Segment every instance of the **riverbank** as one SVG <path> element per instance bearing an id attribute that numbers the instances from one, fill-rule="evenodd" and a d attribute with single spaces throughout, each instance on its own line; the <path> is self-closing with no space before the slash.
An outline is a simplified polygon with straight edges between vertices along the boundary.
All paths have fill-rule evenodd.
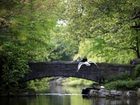
<path id="1" fill-rule="evenodd" d="M 91 97 L 106 98 L 140 98 L 140 88 L 139 88 L 136 90 L 131 90 L 125 91 L 127 90 L 123 91 L 125 90 L 121 91 L 123 90 L 108 90 L 104 88 L 98 89 L 100 90 L 89 88 L 85 88 L 87 89 L 83 89 L 82 92 L 86 90 L 87 92 L 87 94 L 82 95 L 86 97 Z"/>
<path id="2" fill-rule="evenodd" d="M 32 84 L 34 83 L 35 84 L 39 87 L 36 89 L 35 85 L 32 86 L 35 88 L 21 89 L 15 89 L 15 88 L 8 90 L 0 90 L 0 96 L 35 96 L 41 94 L 52 92 L 50 93 L 57 93 L 57 92 L 62 94 L 66 92 L 64 91 L 63 93 L 63 89 L 64 90 L 70 87 L 75 88 L 72 90 L 76 90 L 77 87 L 79 87 L 79 94 L 82 94 L 88 97 L 93 97 L 114 98 L 131 98 L 131 97 L 135 98 L 140 97 L 140 88 L 136 87 L 139 89 L 135 90 L 131 90 L 131 89 L 128 91 L 124 89 L 123 91 L 121 90 L 110 90 L 105 86 L 107 88 L 98 88 L 100 87 L 99 84 L 94 83 L 94 85 L 92 81 L 82 80 L 84 79 L 68 78 L 70 79 L 64 78 L 56 78 L 51 80 L 49 79 L 42 80 L 41 84 L 46 87 L 48 88 L 46 88 L 41 89 L 42 85 L 40 87 L 37 80 L 35 83 L 31 81 L 30 83 Z M 82 93 L 84 87 L 91 87 L 88 91 L 87 93 Z M 59 89 L 55 89 L 58 87 L 59 87 Z M 75 92 L 71 92 L 72 94 Z M 99 89 L 94 89 L 97 88 Z"/>
<path id="3" fill-rule="evenodd" d="M 125 89 L 125 91 L 117 90 L 108 90 L 104 88 L 99 89 L 99 90 L 91 88 L 84 88 L 89 90 L 87 94 L 82 94 L 82 92 L 84 89 L 83 90 L 81 89 L 79 87 L 79 89 L 72 87 L 73 88 L 72 92 L 70 88 L 69 90 L 70 87 L 61 87 L 63 91 L 61 94 L 60 91 L 59 91 L 58 94 L 64 95 L 67 94 L 73 94 L 78 93 L 80 96 L 80 93 L 83 97 L 90 98 L 94 97 L 95 98 L 107 98 L 120 99 L 127 98 L 125 99 L 129 98 L 127 99 L 132 98 L 140 98 L 140 88 L 137 88 L 139 89 L 135 91 L 133 90 L 126 91 Z M 39 93 L 34 91 L 28 90 L 29 91 L 25 90 L 27 91 L 15 91 L 7 92 L 9 91 L 1 93 L 0 96 L 3 96 L 8 97 L 6 96 L 13 97 L 23 97 L 36 96 L 50 94 L 52 94 L 51 91 Z M 66 88 L 66 90 L 68 89 L 68 91 L 65 91 Z M 55 91 L 55 94 L 57 94 L 57 91 L 56 93 Z M 78 91 L 78 92 L 76 91 L 77 89 Z M 61 89 L 57 89 L 59 90 Z M 79 91 L 81 90 L 81 92 Z M 56 88 L 55 90 L 56 91 Z"/>

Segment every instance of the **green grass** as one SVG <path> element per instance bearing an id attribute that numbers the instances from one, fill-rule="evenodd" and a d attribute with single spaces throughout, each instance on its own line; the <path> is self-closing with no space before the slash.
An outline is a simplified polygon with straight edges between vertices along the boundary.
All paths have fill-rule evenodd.
<path id="1" fill-rule="evenodd" d="M 95 82 L 88 80 L 82 79 L 70 77 L 71 78 L 68 78 L 64 80 L 63 81 L 62 85 L 67 86 L 75 87 L 80 86 L 89 86 L 93 84 Z"/>

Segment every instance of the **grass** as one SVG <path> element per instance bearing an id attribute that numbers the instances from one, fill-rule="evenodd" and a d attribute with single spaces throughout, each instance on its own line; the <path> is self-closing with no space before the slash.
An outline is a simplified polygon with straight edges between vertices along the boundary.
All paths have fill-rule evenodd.
<path id="1" fill-rule="evenodd" d="M 63 81 L 62 85 L 67 86 L 75 87 L 82 86 L 89 86 L 93 84 L 93 81 L 83 79 L 79 79 L 71 77 L 69 78 L 68 78 L 64 80 Z"/>

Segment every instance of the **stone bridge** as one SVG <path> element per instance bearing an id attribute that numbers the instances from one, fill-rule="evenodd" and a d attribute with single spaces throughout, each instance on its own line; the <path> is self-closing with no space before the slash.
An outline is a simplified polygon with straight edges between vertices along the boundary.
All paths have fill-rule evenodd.
<path id="1" fill-rule="evenodd" d="M 92 63 L 91 62 L 91 66 L 82 65 L 81 69 L 77 72 L 77 68 L 78 64 L 77 62 L 31 62 L 30 64 L 29 62 L 30 71 L 25 77 L 23 80 L 23 81 L 34 80 L 32 79 L 37 79 L 45 77 L 74 77 L 86 79 L 91 80 L 98 82 L 102 79 L 100 78 L 109 79 L 110 79 L 122 74 L 127 73 L 130 75 L 134 66 L 130 65 L 114 64 L 101 63 L 97 63 L 97 64 L 99 68 L 98 68 Z"/>

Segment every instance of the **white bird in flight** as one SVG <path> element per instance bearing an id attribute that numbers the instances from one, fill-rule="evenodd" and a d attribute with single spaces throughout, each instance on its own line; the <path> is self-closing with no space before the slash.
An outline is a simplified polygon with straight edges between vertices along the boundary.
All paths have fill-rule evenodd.
<path id="1" fill-rule="evenodd" d="M 79 63 L 78 65 L 77 72 L 79 71 L 82 65 L 91 66 L 90 62 L 91 63 L 94 63 L 94 66 L 95 64 L 98 69 L 98 66 L 95 62 L 87 61 L 87 58 L 83 58 Z"/>

